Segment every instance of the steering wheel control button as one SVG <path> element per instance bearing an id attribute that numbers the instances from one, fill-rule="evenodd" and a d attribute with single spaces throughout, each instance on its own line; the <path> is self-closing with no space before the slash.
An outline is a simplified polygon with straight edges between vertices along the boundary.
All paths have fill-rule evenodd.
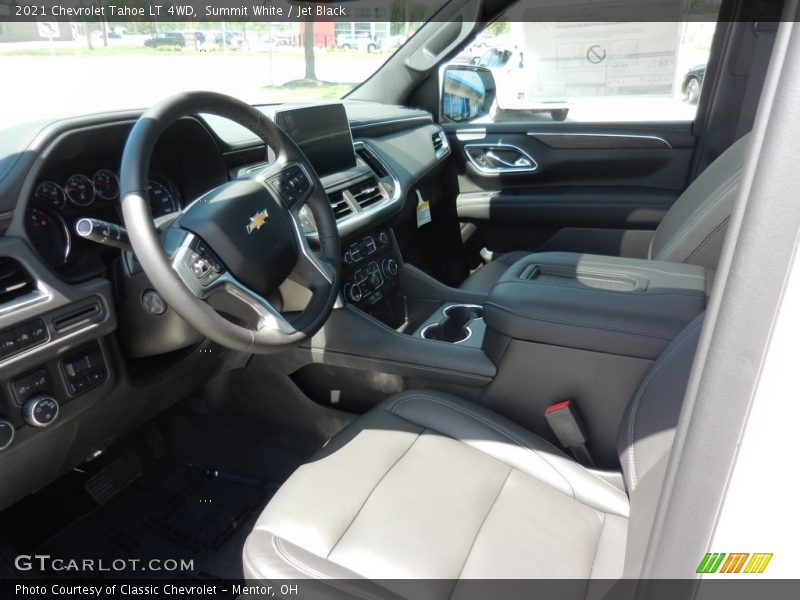
<path id="1" fill-rule="evenodd" d="M 13 380 L 11 386 L 17 401 L 21 404 L 31 396 L 53 390 L 48 372 L 46 368 L 40 368 L 34 372 L 20 378 Z"/>
<path id="2" fill-rule="evenodd" d="M 156 316 L 164 314 L 168 308 L 166 303 L 157 291 L 150 289 L 143 292 L 141 299 L 142 304 L 146 311 Z"/>
<path id="3" fill-rule="evenodd" d="M 194 243 L 192 248 L 188 250 L 185 260 L 187 266 L 203 286 L 211 285 L 225 270 L 221 260 L 217 256 L 202 240 L 198 239 Z"/>
<path id="4" fill-rule="evenodd" d="M 23 420 L 30 426 L 42 428 L 50 426 L 56 419 L 59 413 L 59 405 L 55 398 L 49 395 L 43 394 L 32 398 L 27 401 L 23 407 Z"/>
<path id="5" fill-rule="evenodd" d="M 203 279 L 207 275 L 213 270 L 213 266 L 211 262 L 206 258 L 202 256 L 199 256 L 192 265 L 192 271 L 197 279 Z"/>
<path id="6" fill-rule="evenodd" d="M 13 424 L 6 420 L 0 420 L 0 451 L 7 449 L 13 442 L 15 434 L 15 430 Z"/>
<path id="7" fill-rule="evenodd" d="M 62 367 L 66 378 L 67 388 L 72 396 L 77 396 L 107 381 L 107 370 L 100 350 L 95 347 L 86 349 L 62 361 Z"/>
<path id="8" fill-rule="evenodd" d="M 271 181 L 276 186 L 285 205 L 289 206 L 301 201 L 311 188 L 311 182 L 301 168 L 297 165 L 293 165 L 286 169 L 278 176 Z"/>

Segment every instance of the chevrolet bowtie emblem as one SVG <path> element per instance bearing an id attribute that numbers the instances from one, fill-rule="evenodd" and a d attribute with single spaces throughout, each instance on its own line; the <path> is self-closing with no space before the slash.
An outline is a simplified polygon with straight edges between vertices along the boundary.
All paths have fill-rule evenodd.
<path id="1" fill-rule="evenodd" d="M 251 216 L 250 220 L 246 228 L 248 235 L 260 229 L 265 225 L 268 218 L 268 213 L 266 209 L 264 209 Z"/>

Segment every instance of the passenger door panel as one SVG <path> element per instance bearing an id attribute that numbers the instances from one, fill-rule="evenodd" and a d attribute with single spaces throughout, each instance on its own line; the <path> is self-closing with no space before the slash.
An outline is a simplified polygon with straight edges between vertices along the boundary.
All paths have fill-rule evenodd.
<path id="1" fill-rule="evenodd" d="M 686 186 L 695 140 L 689 123 L 647 124 L 633 127 L 629 124 L 540 124 L 527 122 L 459 125 L 445 125 L 452 146 L 459 187 L 457 211 L 460 222 L 472 224 L 464 231 L 471 232 L 466 248 L 473 253 L 483 247 L 500 252 L 516 250 L 534 251 L 563 228 L 585 230 L 586 237 L 594 235 L 600 230 L 653 230 Z M 507 173 L 488 173 L 486 165 L 475 162 L 475 148 L 488 149 L 502 161 L 486 161 L 498 167 L 507 162 L 515 165 L 515 156 L 531 159 L 536 169 L 513 169 Z"/>

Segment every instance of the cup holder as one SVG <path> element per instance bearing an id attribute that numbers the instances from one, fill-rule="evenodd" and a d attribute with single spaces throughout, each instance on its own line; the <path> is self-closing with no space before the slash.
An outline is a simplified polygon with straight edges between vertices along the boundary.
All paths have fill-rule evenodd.
<path id="1" fill-rule="evenodd" d="M 457 304 L 448 306 L 443 309 L 443 318 L 437 323 L 430 324 L 423 329 L 420 334 L 423 339 L 442 341 L 457 344 L 464 342 L 470 338 L 472 334 L 469 324 L 474 320 L 483 318 L 483 307 L 478 305 Z"/>

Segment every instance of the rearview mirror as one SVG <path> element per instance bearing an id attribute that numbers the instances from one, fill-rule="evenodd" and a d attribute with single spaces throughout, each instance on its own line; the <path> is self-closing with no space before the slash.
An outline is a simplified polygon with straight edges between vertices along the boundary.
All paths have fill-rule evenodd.
<path id="1" fill-rule="evenodd" d="M 487 68 L 463 65 L 451 65 L 445 68 L 443 77 L 441 114 L 445 117 L 456 122 L 470 121 L 489 114 L 496 97 L 496 88 L 493 75 Z"/>

